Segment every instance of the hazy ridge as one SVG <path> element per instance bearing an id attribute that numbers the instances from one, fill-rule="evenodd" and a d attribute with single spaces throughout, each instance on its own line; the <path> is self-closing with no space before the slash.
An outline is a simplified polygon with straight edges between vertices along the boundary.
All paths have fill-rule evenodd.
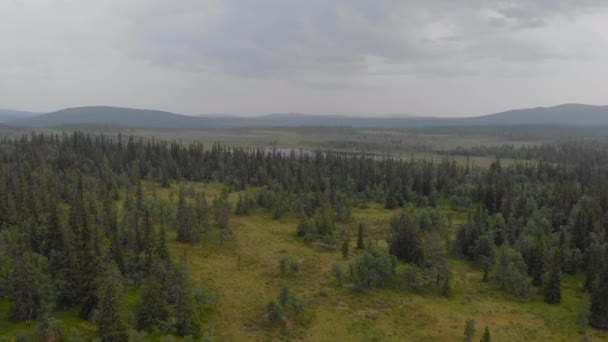
<path id="1" fill-rule="evenodd" d="M 484 126 L 526 125 L 591 126 L 608 126 L 608 106 L 599 106 L 579 104 L 565 104 L 552 107 L 542 107 L 513 110 L 479 117 L 451 118 L 406 116 L 358 117 L 331 115 L 313 115 L 292 113 L 284 114 L 273 114 L 256 117 L 216 116 L 191 116 L 162 111 L 101 106 L 69 108 L 50 113 L 37 115 L 36 113 L 0 110 L 0 121 L 12 126 L 27 127 L 57 127 L 71 125 L 96 125 L 145 128 L 189 129 L 248 127 L 338 127 L 409 128 L 441 127 Z"/>

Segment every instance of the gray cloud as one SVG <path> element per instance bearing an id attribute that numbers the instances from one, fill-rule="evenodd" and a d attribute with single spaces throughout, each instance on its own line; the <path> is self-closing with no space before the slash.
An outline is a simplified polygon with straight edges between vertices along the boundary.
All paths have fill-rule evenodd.
<path id="1" fill-rule="evenodd" d="M 476 114 L 515 107 L 563 102 L 608 102 L 602 93 L 591 85 L 607 75 L 608 39 L 608 7 L 598 0 L 294 0 L 178 0 L 110 0 L 91 2 L 72 0 L 8 0 L 0 4 L 0 106 L 40 110 L 74 105 L 107 104 L 147 107 L 194 113 L 234 112 L 242 114 L 287 111 L 333 112 L 361 114 L 367 112 L 397 112 L 439 114 Z M 527 87 L 537 85 L 534 98 Z M 562 88 L 556 87 L 559 82 L 568 82 Z"/>
<path id="2" fill-rule="evenodd" d="M 337 0 L 329 2 L 322 0 L 284 0 L 250 1 L 226 0 L 221 3 L 221 10 L 202 25 L 199 20 L 183 21 L 184 13 L 195 9 L 183 5 L 184 12 L 175 10 L 163 12 L 164 22 L 177 23 L 178 27 L 170 25 L 152 25 L 139 36 L 146 44 L 145 52 L 150 55 L 152 61 L 161 65 L 175 65 L 186 62 L 184 66 L 195 67 L 199 64 L 214 66 L 229 74 L 246 77 L 273 78 L 300 72 L 320 71 L 337 73 L 366 72 L 368 58 L 375 57 L 392 64 L 421 62 L 421 74 L 433 69 L 424 64 L 430 59 L 440 64 L 453 57 L 478 58 L 496 58 L 508 61 L 537 60 L 567 57 L 570 52 L 554 50 L 550 42 L 528 39 L 526 31 L 541 30 L 551 25 L 551 21 L 567 18 L 571 19 L 602 6 L 602 2 L 588 0 L 576 1 L 538 0 L 490 1 L 470 0 L 456 1 L 420 0 L 406 1 Z M 156 19 L 139 16 L 143 27 Z"/>

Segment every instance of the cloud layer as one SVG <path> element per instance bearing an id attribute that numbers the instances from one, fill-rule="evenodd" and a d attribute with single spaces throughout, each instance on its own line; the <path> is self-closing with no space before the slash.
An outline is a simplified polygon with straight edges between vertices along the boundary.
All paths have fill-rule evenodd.
<path id="1" fill-rule="evenodd" d="M 608 76 L 608 8 L 604 1 L 528 0 L 266 0 L 254 1 L 232 0 L 146 0 L 110 0 L 91 2 L 72 0 L 10 0 L 0 3 L 0 107 L 36 110 L 50 110 L 68 106 L 102 104 L 155 108 L 195 114 L 214 113 L 257 114 L 275 112 L 304 112 L 367 115 L 398 113 L 445 115 L 474 115 L 516 107 L 557 104 L 564 102 L 608 103 L 602 87 Z"/>

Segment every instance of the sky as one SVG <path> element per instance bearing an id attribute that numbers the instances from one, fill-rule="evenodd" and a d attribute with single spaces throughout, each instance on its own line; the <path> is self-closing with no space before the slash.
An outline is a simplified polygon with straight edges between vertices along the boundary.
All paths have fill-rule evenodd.
<path id="1" fill-rule="evenodd" d="M 0 5 L 0 108 L 46 112 L 68 107 L 92 105 L 107 105 L 164 110 L 193 115 L 210 114 L 254 115 L 281 113 L 337 114 L 359 116 L 396 115 L 469 116 L 493 113 L 510 109 L 573 103 L 608 104 L 608 1 L 600 0 L 114 0 L 93 1 L 72 0 L 1 0 Z"/>

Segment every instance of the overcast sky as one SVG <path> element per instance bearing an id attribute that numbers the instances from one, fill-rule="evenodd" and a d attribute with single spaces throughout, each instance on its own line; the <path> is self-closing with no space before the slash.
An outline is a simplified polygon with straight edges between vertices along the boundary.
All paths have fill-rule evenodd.
<path id="1" fill-rule="evenodd" d="M 288 112 L 361 115 L 406 114 L 448 116 L 470 116 L 517 108 L 571 103 L 608 104 L 608 1 L 601 0 L 92 0 L 0 0 L 0 108 L 42 111 L 85 105 L 108 105 L 167 110 L 187 114 L 214 114 L 225 113 L 247 115 Z"/>

